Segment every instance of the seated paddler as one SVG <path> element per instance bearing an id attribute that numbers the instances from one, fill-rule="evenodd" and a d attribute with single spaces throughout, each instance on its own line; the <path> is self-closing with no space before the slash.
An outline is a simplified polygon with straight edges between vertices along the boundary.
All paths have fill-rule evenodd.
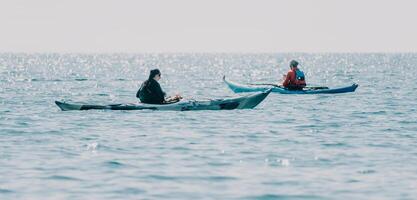
<path id="1" fill-rule="evenodd" d="M 297 61 L 293 60 L 290 63 L 290 69 L 287 74 L 288 75 L 284 75 L 284 81 L 282 82 L 282 86 L 287 89 L 290 90 L 301 90 L 305 87 L 306 87 L 305 75 L 304 74 L 298 67 L 299 63 Z"/>
<path id="2" fill-rule="evenodd" d="M 158 81 L 161 79 L 161 73 L 159 69 L 153 69 L 152 71 L 151 69 L 149 76 L 147 80 L 143 82 L 136 94 L 136 97 L 139 98 L 142 103 L 153 104 L 165 104 L 174 103 L 179 101 L 183 98 L 179 95 L 177 95 L 173 97 L 170 97 L 166 98 L 166 94 L 162 89 Z"/>

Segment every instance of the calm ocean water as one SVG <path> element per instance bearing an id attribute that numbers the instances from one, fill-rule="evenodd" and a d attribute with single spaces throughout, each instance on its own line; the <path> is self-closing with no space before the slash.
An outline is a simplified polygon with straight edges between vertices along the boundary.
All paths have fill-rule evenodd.
<path id="1" fill-rule="evenodd" d="M 417 199 L 417 83 L 417 54 L 131 54 L 89 54 L 0 54 L 0 199 L 240 199 Z M 223 75 L 236 82 L 272 82 L 279 79 L 288 69 L 290 59 L 299 60 L 309 83 L 331 87 L 349 85 L 354 82 L 360 85 L 355 93 L 331 95 L 288 95 L 272 94 L 254 110 L 172 112 L 152 111 L 60 111 L 54 104 L 55 99 L 89 103 L 136 103 L 135 94 L 138 86 L 148 75 L 149 70 L 158 67 L 162 72 L 161 84 L 168 94 L 180 93 L 187 98 L 202 99 L 237 96 L 242 94 L 233 94 L 221 80 Z"/>

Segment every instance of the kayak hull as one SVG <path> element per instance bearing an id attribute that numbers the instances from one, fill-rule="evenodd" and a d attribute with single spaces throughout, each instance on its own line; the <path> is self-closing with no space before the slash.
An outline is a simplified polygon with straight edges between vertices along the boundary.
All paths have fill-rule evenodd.
<path id="1" fill-rule="evenodd" d="M 270 89 L 271 89 L 273 93 L 288 94 L 331 94 L 342 93 L 353 92 L 357 89 L 358 85 L 356 84 L 352 84 L 351 86 L 335 88 L 315 89 L 293 90 L 289 90 L 281 87 L 265 85 L 261 86 L 257 85 L 248 85 L 236 83 L 228 80 L 224 77 L 223 78 L 223 79 L 226 84 L 232 91 L 236 93 L 249 92 L 253 92 L 264 91 Z"/>
<path id="2" fill-rule="evenodd" d="M 80 104 L 76 104 L 63 102 L 59 101 L 55 101 L 55 103 L 62 111 L 77 110 L 156 110 L 179 111 L 202 110 L 221 110 L 244 109 L 251 109 L 255 107 L 265 99 L 271 91 L 270 89 L 265 91 L 250 95 L 240 97 L 224 99 L 208 100 L 199 101 L 193 100 L 183 101 L 175 103 L 158 105 L 154 104 L 145 104 L 141 103 L 135 104 L 120 104 L 102 105 Z"/>

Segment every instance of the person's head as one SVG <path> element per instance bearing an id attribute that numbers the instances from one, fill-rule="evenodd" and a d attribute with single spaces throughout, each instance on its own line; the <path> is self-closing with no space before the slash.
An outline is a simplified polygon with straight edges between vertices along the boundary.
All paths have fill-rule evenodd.
<path id="1" fill-rule="evenodd" d="M 153 79 L 157 81 L 159 81 L 161 77 L 161 73 L 160 73 L 159 69 L 154 69 L 150 71 L 150 74 L 148 80 Z"/>
<path id="2" fill-rule="evenodd" d="M 290 63 L 290 67 L 291 69 L 296 68 L 297 68 L 299 63 L 295 60 L 292 60 Z"/>

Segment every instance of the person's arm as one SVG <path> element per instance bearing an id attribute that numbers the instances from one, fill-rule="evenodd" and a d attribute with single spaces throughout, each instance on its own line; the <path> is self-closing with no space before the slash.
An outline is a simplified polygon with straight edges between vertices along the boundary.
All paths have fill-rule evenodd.
<path id="1" fill-rule="evenodd" d="M 288 72 L 286 76 L 284 82 L 283 80 L 282 84 L 284 87 L 288 87 L 289 83 L 290 85 L 291 79 L 291 72 Z"/>
<path id="2" fill-rule="evenodd" d="M 165 94 L 162 90 L 159 84 L 155 84 L 155 92 L 157 93 L 155 93 L 159 101 L 162 103 L 165 101 Z"/>
<path id="3" fill-rule="evenodd" d="M 136 98 L 139 98 L 141 90 L 141 88 L 139 88 L 136 94 Z"/>
<path id="4" fill-rule="evenodd" d="M 136 94 L 136 97 L 139 98 L 140 96 L 141 89 L 142 91 L 145 83 L 146 82 L 142 83 Z"/>

